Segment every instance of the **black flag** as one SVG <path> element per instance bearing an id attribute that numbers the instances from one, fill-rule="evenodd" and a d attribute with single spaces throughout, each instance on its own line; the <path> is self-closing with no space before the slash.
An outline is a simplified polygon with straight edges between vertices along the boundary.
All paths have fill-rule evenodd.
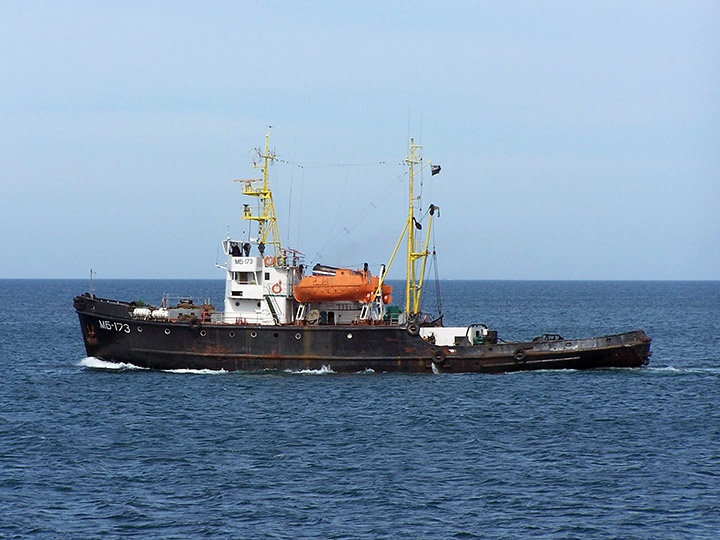
<path id="1" fill-rule="evenodd" d="M 432 165 L 431 168 L 431 176 L 433 176 L 440 173 L 441 171 L 441 166 L 439 165 Z"/>

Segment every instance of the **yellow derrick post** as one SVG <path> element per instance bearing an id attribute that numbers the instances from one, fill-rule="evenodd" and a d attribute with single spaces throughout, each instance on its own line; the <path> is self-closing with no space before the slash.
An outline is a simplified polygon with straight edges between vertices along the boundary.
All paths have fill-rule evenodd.
<path id="1" fill-rule="evenodd" d="M 429 253 L 427 249 L 429 242 L 430 230 L 431 230 L 434 212 L 434 206 L 431 204 L 431 211 L 427 227 L 426 237 L 422 253 L 415 253 L 420 258 L 422 258 L 422 262 L 419 280 L 415 288 L 414 307 L 416 314 L 420 309 L 420 305 L 421 293 L 424 279 L 427 257 Z"/>

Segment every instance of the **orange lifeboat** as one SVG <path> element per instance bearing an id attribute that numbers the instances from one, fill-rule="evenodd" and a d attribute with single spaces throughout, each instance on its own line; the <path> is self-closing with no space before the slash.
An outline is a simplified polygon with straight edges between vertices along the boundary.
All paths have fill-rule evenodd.
<path id="1" fill-rule="evenodd" d="M 294 296 L 297 301 L 302 303 L 315 302 L 342 301 L 349 301 L 370 302 L 379 284 L 379 277 L 370 275 L 369 271 L 345 269 L 334 269 L 333 273 L 329 275 L 313 275 L 305 277 L 294 287 Z M 389 285 L 382 285 L 383 303 L 389 303 L 393 300 L 390 295 L 393 287 Z"/>

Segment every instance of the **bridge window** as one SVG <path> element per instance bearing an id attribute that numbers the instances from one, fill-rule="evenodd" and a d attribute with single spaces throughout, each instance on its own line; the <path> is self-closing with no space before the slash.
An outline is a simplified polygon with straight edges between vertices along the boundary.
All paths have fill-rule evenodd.
<path id="1" fill-rule="evenodd" d="M 255 272 L 232 272 L 233 276 L 232 277 L 235 282 L 239 284 L 257 284 L 257 280 Z"/>

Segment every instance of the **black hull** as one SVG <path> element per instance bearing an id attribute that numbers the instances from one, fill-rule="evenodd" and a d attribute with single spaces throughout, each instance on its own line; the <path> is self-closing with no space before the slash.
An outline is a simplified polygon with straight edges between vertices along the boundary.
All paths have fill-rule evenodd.
<path id="1" fill-rule="evenodd" d="M 316 370 L 328 367 L 336 372 L 357 372 L 371 369 L 377 372 L 473 372 L 494 373 L 546 369 L 585 369 L 613 367 L 638 367 L 648 364 L 651 339 L 641 330 L 614 335 L 583 339 L 521 342 L 449 347 L 434 345 L 398 326 L 381 325 L 291 326 L 235 325 L 141 320 L 129 316 L 130 306 L 126 303 L 81 296 L 75 299 L 87 354 L 107 361 L 163 370 L 183 369 L 241 371 L 286 370 Z"/>

